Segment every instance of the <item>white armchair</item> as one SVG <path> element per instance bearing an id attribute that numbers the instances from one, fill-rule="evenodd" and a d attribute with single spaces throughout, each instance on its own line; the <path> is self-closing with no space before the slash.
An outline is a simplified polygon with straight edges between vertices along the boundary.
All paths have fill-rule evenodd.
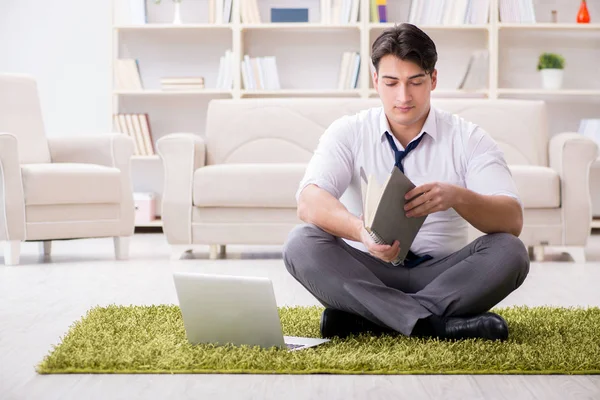
<path id="1" fill-rule="evenodd" d="M 52 240 L 84 238 L 113 237 L 117 259 L 127 259 L 129 239 L 134 230 L 134 215 L 133 196 L 130 175 L 130 159 L 133 153 L 133 142 L 129 137 L 116 133 L 75 137 L 45 138 L 36 82 L 31 76 L 12 74 L 0 74 L 0 189 L 0 240 L 5 242 L 4 258 L 6 266 L 19 264 L 20 241 L 39 241 L 45 256 L 50 254 Z"/>

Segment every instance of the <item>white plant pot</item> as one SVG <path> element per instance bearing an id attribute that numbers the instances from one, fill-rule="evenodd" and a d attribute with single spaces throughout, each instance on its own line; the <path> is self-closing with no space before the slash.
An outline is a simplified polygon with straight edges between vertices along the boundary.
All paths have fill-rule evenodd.
<path id="1" fill-rule="evenodd" d="M 542 80 L 542 84 L 544 89 L 552 90 L 556 90 L 562 88 L 563 74 L 563 69 L 543 69 L 539 72 L 541 72 Z"/>

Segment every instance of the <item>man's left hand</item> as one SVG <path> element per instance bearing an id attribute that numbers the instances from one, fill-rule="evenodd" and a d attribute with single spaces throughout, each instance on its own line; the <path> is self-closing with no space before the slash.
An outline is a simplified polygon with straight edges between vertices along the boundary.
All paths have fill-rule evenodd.
<path id="1" fill-rule="evenodd" d="M 432 213 L 447 210 L 455 205 L 459 194 L 460 187 L 451 184 L 439 182 L 434 182 L 419 186 L 413 189 L 406 194 L 405 199 L 413 199 L 406 204 L 404 208 L 407 217 L 418 217 L 425 216 Z"/>

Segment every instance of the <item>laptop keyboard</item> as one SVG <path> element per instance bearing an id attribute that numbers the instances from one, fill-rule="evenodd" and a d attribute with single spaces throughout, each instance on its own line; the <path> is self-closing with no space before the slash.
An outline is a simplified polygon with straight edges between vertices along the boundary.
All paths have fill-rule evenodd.
<path id="1" fill-rule="evenodd" d="M 294 349 L 299 348 L 305 346 L 303 345 L 288 343 L 286 343 L 287 348 L 291 350 Z"/>

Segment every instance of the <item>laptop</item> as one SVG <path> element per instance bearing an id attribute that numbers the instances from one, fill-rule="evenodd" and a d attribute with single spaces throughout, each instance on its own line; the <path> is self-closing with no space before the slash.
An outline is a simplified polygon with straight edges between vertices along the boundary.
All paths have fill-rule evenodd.
<path id="1" fill-rule="evenodd" d="M 187 338 L 191 344 L 209 343 L 220 345 L 225 344 L 259 346 L 266 348 L 277 347 L 294 351 L 310 348 L 329 341 L 328 339 L 295 337 L 283 335 L 272 283 L 269 278 L 231 276 L 193 273 L 175 272 L 173 277 Z"/>

